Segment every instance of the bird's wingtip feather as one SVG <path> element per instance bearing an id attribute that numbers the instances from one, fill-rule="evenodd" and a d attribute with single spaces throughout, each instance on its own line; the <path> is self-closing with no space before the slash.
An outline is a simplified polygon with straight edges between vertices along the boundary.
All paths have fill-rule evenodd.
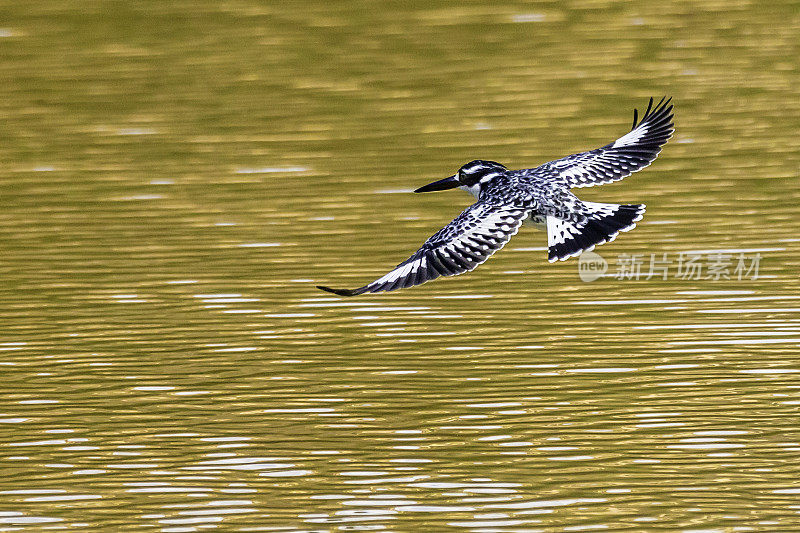
<path id="1" fill-rule="evenodd" d="M 324 286 L 317 285 L 316 288 L 328 292 L 341 296 L 349 297 L 358 294 L 355 290 L 347 289 L 337 289 Z"/>

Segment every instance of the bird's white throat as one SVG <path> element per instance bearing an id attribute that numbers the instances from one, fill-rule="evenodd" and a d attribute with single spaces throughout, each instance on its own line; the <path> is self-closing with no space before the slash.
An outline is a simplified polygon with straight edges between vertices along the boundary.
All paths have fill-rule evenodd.
<path id="1" fill-rule="evenodd" d="M 479 197 L 480 190 L 481 188 L 480 183 L 476 183 L 471 186 L 462 185 L 458 187 L 460 189 L 468 192 L 474 196 L 477 200 Z"/>

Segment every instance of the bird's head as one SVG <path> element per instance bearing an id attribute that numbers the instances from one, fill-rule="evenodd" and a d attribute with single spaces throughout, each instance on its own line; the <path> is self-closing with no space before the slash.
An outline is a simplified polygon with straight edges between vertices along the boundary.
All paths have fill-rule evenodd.
<path id="1" fill-rule="evenodd" d="M 445 190 L 458 187 L 468 191 L 477 197 L 481 187 L 507 170 L 504 166 L 494 161 L 480 160 L 475 160 L 463 165 L 455 175 L 433 182 L 417 189 L 413 192 L 425 192 Z"/>

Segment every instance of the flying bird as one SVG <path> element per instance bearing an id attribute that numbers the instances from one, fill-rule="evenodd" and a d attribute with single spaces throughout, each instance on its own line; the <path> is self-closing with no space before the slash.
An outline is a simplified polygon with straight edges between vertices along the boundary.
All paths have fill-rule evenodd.
<path id="1" fill-rule="evenodd" d="M 395 290 L 415 286 L 442 276 L 453 276 L 473 270 L 506 244 L 523 223 L 547 231 L 550 262 L 568 259 L 614 239 L 619 233 L 633 229 L 645 211 L 645 204 L 613 204 L 582 201 L 571 192 L 572 188 L 588 187 L 614 182 L 646 167 L 654 161 L 674 131 L 671 99 L 663 98 L 654 107 L 652 97 L 640 122 L 635 108 L 632 130 L 613 142 L 596 149 L 567 156 L 530 169 L 510 170 L 500 163 L 484 160 L 474 160 L 462 166 L 456 174 L 421 187 L 413 191 L 418 193 L 459 188 L 472 194 L 478 200 L 432 236 L 410 257 L 379 279 L 356 289 L 338 289 L 322 286 L 317 288 L 342 296 L 349 296 Z"/>

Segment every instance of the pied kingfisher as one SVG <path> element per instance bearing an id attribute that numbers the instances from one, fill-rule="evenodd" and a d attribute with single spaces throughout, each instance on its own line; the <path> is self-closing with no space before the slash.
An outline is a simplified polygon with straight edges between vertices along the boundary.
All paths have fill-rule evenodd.
<path id="1" fill-rule="evenodd" d="M 459 188 L 472 194 L 478 200 L 425 242 L 419 250 L 384 276 L 358 289 L 335 289 L 322 286 L 317 288 L 343 296 L 348 296 L 394 290 L 418 285 L 442 276 L 453 276 L 472 270 L 505 245 L 523 223 L 548 231 L 549 262 L 567 259 L 614 239 L 619 233 L 632 229 L 645 211 L 645 204 L 611 204 L 582 201 L 570 192 L 570 188 L 594 186 L 617 181 L 648 166 L 657 156 L 674 131 L 671 100 L 665 97 L 654 107 L 652 97 L 640 122 L 635 108 L 632 130 L 615 141 L 597 149 L 564 157 L 531 169 L 511 170 L 494 161 L 474 160 L 461 167 L 457 174 L 415 189 L 416 193 Z"/>

